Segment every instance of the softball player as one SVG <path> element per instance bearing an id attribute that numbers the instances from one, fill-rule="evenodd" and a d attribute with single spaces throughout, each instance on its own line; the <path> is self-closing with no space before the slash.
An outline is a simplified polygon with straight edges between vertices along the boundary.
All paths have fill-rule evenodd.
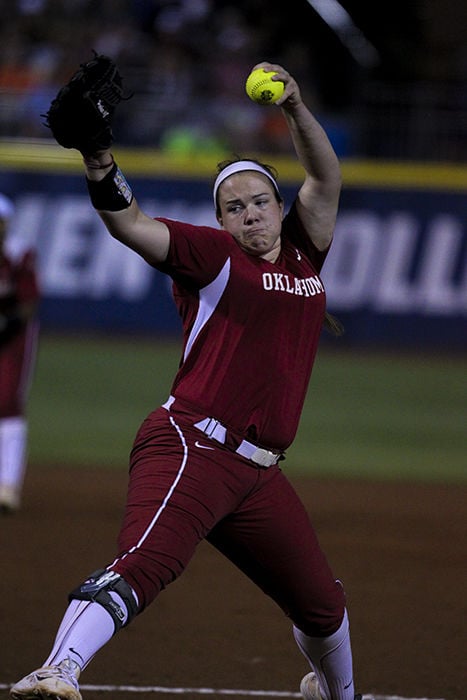
<path id="1" fill-rule="evenodd" d="M 174 298 L 183 323 L 183 355 L 167 401 L 148 416 L 137 433 L 130 458 L 130 472 L 126 509 L 118 540 L 118 554 L 111 563 L 91 575 L 69 595 L 69 603 L 46 664 L 17 683 L 10 692 L 14 699 L 43 697 L 80 700 L 78 677 L 104 643 L 148 606 L 164 588 L 184 571 L 201 540 L 207 539 L 276 602 L 291 621 L 296 642 L 312 668 L 300 685 L 306 700 L 355 700 L 349 628 L 343 589 L 330 570 L 305 508 L 279 466 L 296 432 L 325 315 L 325 292 L 319 273 L 330 246 L 336 218 L 341 182 L 338 161 L 325 133 L 304 104 L 295 80 L 280 66 L 266 63 L 258 65 L 277 72 L 286 87 L 280 104 L 306 177 L 290 210 L 284 217 L 284 204 L 272 169 L 254 160 L 236 160 L 221 164 L 212 195 L 221 230 L 146 216 L 138 206 L 129 186 L 108 150 L 83 157 L 91 200 L 112 236 L 139 253 L 150 264 L 172 277 Z"/>
<path id="2" fill-rule="evenodd" d="M 5 247 L 7 229 L 14 213 L 14 206 L 9 198 L 0 194 L 0 513 L 11 513 L 19 508 L 26 462 L 27 434 L 26 408 L 32 372 L 34 367 L 38 332 L 38 322 L 36 316 L 39 293 L 34 254 L 33 250 L 28 250 L 17 260 L 7 253 Z"/>

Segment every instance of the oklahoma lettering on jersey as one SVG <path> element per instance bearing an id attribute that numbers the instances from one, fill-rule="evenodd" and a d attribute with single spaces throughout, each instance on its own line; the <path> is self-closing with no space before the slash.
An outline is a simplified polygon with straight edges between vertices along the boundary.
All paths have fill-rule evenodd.
<path id="1" fill-rule="evenodd" d="M 324 287 L 318 275 L 304 279 L 292 278 L 288 275 L 281 273 L 273 272 L 275 273 L 263 273 L 263 285 L 266 290 L 284 291 L 288 293 L 309 296 L 313 296 L 318 293 L 324 293 Z"/>
<path id="2" fill-rule="evenodd" d="M 257 444 L 271 449 L 286 450 L 295 436 L 319 340 L 325 309 L 325 289 L 318 275 L 327 252 L 317 251 L 302 229 L 294 206 L 283 221 L 281 254 L 274 264 L 244 252 L 230 234 L 225 231 L 162 219 L 170 229 L 171 243 L 167 261 L 158 268 L 172 277 L 174 299 L 183 323 L 183 357 L 170 393 L 201 414 L 218 419 L 226 426 Z"/>

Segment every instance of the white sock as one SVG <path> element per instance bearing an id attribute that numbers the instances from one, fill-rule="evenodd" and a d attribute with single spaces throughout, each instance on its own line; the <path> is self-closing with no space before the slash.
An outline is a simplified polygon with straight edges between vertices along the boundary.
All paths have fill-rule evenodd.
<path id="1" fill-rule="evenodd" d="M 352 657 L 350 641 L 349 626 L 347 611 L 346 611 L 341 625 L 337 631 L 328 637 L 320 638 L 307 636 L 294 626 L 293 631 L 295 639 L 301 651 L 308 661 L 318 679 L 319 685 L 325 700 L 354 700 L 354 689 L 352 665 Z"/>
<path id="2" fill-rule="evenodd" d="M 65 660 L 70 659 L 77 664 L 82 670 L 87 666 L 99 649 L 103 647 L 114 635 L 115 627 L 112 616 L 99 603 L 88 601 L 72 600 L 67 609 L 58 630 L 52 650 L 44 665 L 57 665 Z M 109 595 L 126 611 L 126 607 L 121 597 L 112 590 Z"/>
<path id="3" fill-rule="evenodd" d="M 16 416 L 0 419 L 0 485 L 20 494 L 23 484 L 25 469 L 26 446 L 27 440 L 27 423 L 24 417 Z"/>

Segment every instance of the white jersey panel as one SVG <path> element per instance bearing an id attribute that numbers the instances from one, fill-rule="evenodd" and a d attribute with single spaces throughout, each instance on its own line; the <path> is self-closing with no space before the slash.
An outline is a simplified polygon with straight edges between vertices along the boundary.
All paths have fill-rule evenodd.
<path id="1" fill-rule="evenodd" d="M 199 291 L 199 305 L 198 312 L 187 342 L 184 354 L 184 361 L 187 358 L 192 346 L 200 332 L 214 312 L 227 286 L 230 274 L 230 258 L 228 258 L 218 275 L 211 283 Z"/>

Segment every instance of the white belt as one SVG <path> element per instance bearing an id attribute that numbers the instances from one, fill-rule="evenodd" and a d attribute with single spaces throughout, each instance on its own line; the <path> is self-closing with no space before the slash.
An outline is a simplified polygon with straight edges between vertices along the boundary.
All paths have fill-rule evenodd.
<path id="1" fill-rule="evenodd" d="M 246 458 L 263 467 L 269 467 L 275 465 L 280 459 L 282 455 L 263 448 L 261 448 L 246 440 L 243 440 L 234 452 Z M 226 443 L 227 429 L 216 419 L 208 417 L 194 424 L 194 426 L 210 438 L 215 440 L 222 444 Z"/>
<path id="2" fill-rule="evenodd" d="M 275 453 L 267 449 L 261 448 L 246 440 L 243 440 L 234 452 L 265 468 L 275 465 L 280 460 L 283 455 Z M 211 439 L 214 439 L 221 444 L 225 444 L 227 436 L 227 429 L 216 419 L 207 417 L 193 425 Z M 169 411 L 176 398 L 171 395 L 167 401 L 163 404 L 164 408 Z"/>

